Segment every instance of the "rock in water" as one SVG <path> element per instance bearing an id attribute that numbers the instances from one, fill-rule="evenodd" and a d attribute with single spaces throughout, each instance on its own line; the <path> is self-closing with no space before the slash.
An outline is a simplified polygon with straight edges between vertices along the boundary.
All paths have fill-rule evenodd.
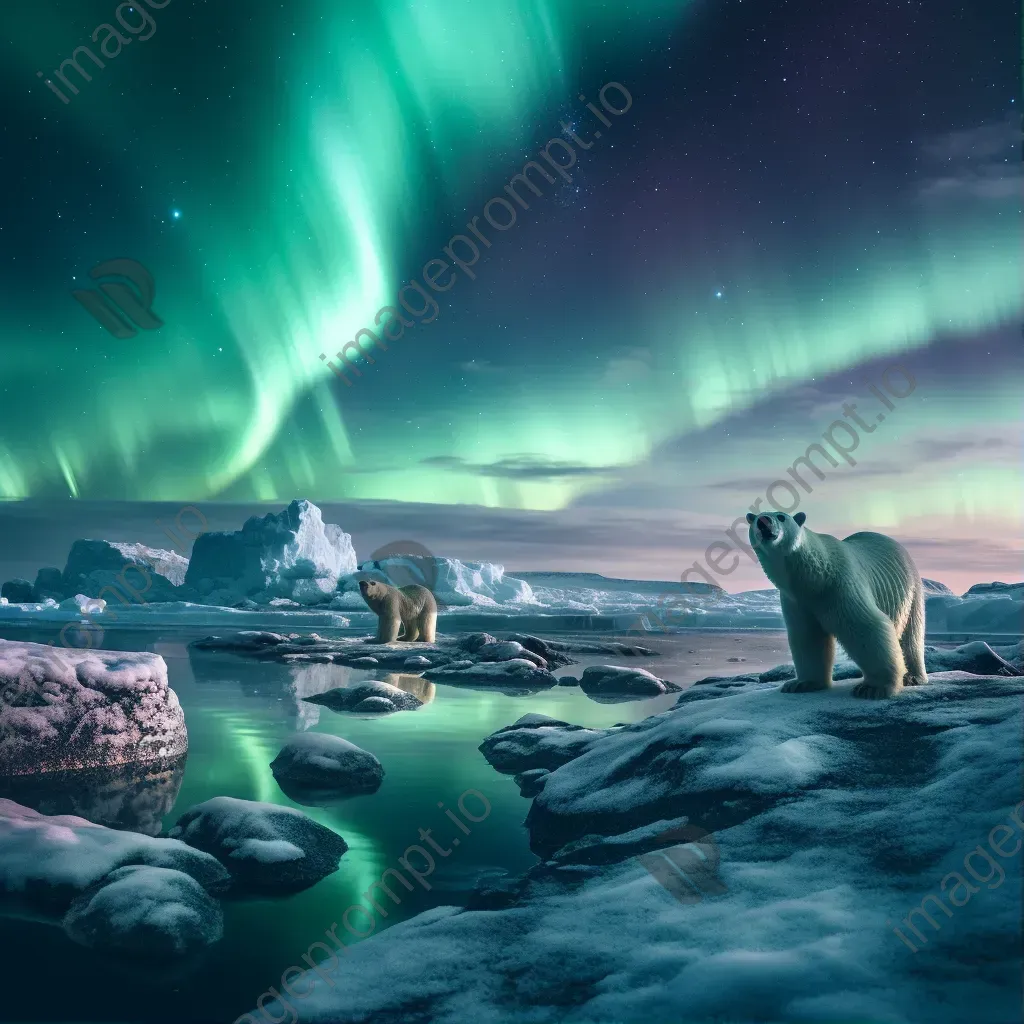
<path id="1" fill-rule="evenodd" d="M 108 877 L 117 869 L 132 865 L 143 865 L 188 874 L 209 891 L 225 889 L 229 882 L 229 875 L 214 857 L 175 840 L 150 837 L 127 831 L 112 830 L 73 815 L 45 815 L 6 799 L 0 799 L 0 912 L 11 903 L 44 916 L 63 915 L 75 897 Z"/>
<path id="2" fill-rule="evenodd" d="M 181 872 L 164 868 L 134 865 L 115 870 L 75 899 L 63 920 L 64 931 L 72 940 L 82 945 L 112 953 L 153 956 L 181 956 L 219 941 L 223 931 L 223 918 L 220 906 L 195 879 Z"/>
<path id="3" fill-rule="evenodd" d="M 644 669 L 612 666 L 590 666 L 585 669 L 580 683 L 581 689 L 587 694 L 610 695 L 628 695 L 646 697 L 682 690 L 677 684 L 661 679 Z"/>
<path id="4" fill-rule="evenodd" d="M 303 698 L 306 702 L 321 705 L 335 711 L 344 712 L 365 711 L 392 712 L 402 710 L 415 710 L 423 705 L 423 701 L 416 696 L 391 683 L 375 680 L 370 680 L 353 686 L 339 687 L 317 694 Z M 369 707 L 360 707 L 371 700 L 376 702 Z"/>
<path id="5" fill-rule="evenodd" d="M 221 796 L 191 807 L 179 819 L 168 835 L 217 858 L 241 887 L 268 892 L 293 892 L 309 887 L 337 869 L 341 857 L 349 848 L 343 838 L 295 808 Z"/>
<path id="6" fill-rule="evenodd" d="M 287 742 L 270 766 L 277 781 L 350 795 L 376 792 L 384 778 L 384 770 L 379 760 L 371 753 L 340 737 L 329 734 L 307 732 L 299 734 Z"/>
<path id="7" fill-rule="evenodd" d="M 195 542 L 185 578 L 186 584 L 202 594 L 230 592 L 242 597 L 257 596 L 267 601 L 277 598 L 293 600 L 301 604 L 314 604 L 332 598 L 339 577 L 354 572 L 357 564 L 351 537 L 336 525 L 324 524 L 319 507 L 306 500 L 296 500 L 280 513 L 248 518 L 241 531 L 204 533 Z"/>
<path id="8" fill-rule="evenodd" d="M 37 644 L 0 640 L 0 775 L 15 775 L 178 759 L 188 749 L 184 716 L 176 695 L 168 686 L 166 665 L 162 657 L 148 652 L 114 652 L 52 647 Z"/>

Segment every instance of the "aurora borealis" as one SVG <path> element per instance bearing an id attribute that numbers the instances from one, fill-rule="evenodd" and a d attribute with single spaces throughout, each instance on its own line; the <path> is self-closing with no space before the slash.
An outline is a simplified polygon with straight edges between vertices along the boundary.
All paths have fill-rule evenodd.
<path id="1" fill-rule="evenodd" d="M 418 539 L 444 554 L 672 579 L 783 470 L 893 361 L 912 369 L 918 389 L 862 447 L 862 461 L 805 501 L 810 526 L 835 534 L 881 528 L 909 542 L 924 571 L 951 583 L 1020 576 L 1021 283 L 1019 25 L 1010 6 L 798 0 L 782 4 L 744 0 L 375 0 L 263 5 L 174 1 L 150 12 L 156 31 L 132 42 L 65 105 L 40 82 L 114 14 L 113 0 L 48 0 L 3 11 L 7 51 L 0 348 L 0 499 L 252 506 L 304 496 L 321 504 L 387 502 L 382 517 L 419 523 Z M 437 320 L 408 330 L 348 389 L 319 359 L 349 341 L 566 123 L 582 135 L 603 128 L 585 105 L 608 80 L 628 86 L 634 105 L 520 220 L 439 303 Z M 98 262 L 121 257 L 137 260 L 153 274 L 161 329 L 118 340 L 91 319 L 71 296 Z M 537 524 L 537 548 L 509 548 L 510 521 Z M 754 569 L 725 586 L 764 585 Z"/>

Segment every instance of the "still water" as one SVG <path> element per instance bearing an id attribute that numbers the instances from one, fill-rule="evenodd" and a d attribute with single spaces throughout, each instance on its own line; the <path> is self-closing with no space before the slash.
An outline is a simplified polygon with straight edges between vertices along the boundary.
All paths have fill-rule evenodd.
<path id="1" fill-rule="evenodd" d="M 248 660 L 228 653 L 190 651 L 188 642 L 205 633 L 136 632 L 106 634 L 107 649 L 154 651 L 167 661 L 170 682 L 184 708 L 190 747 L 183 772 L 162 782 L 162 803 L 140 799 L 121 808 L 97 798 L 92 815 L 68 804 L 67 793 L 0 783 L 0 794 L 49 813 L 73 813 L 152 833 L 170 828 L 187 808 L 218 795 L 296 806 L 343 837 L 349 846 L 338 871 L 303 892 L 280 899 L 250 898 L 224 902 L 224 938 L 196 961 L 157 969 L 126 964 L 73 943 L 53 924 L 0 917 L 0 940 L 7 979 L 3 1019 L 11 1021 L 215 1021 L 227 1024 L 253 1007 L 261 995 L 345 912 L 413 844 L 422 844 L 420 828 L 451 853 L 437 861 L 427 889 L 401 890 L 402 902 L 377 919 L 377 930 L 436 906 L 461 904 L 478 880 L 520 874 L 537 862 L 522 824 L 529 806 L 512 780 L 491 768 L 477 748 L 487 735 L 532 711 L 593 728 L 639 720 L 673 706 L 677 695 L 613 704 L 597 703 L 572 686 L 524 696 L 430 684 L 417 677 L 330 665 L 288 666 Z M 301 806 L 284 795 L 268 767 L 288 737 L 306 729 L 338 735 L 373 753 L 385 767 L 385 778 L 378 792 L 323 806 Z M 558 675 L 578 675 L 587 664 L 633 664 L 685 686 L 704 676 L 763 670 L 790 659 L 784 631 L 694 632 L 641 640 L 661 656 L 637 659 L 577 655 L 579 664 L 556 670 Z M 303 702 L 302 697 L 373 677 L 393 682 L 428 701 L 421 709 L 379 717 L 353 716 Z M 464 836 L 445 814 L 471 788 L 490 804 L 490 812 Z M 51 634 L 10 629 L 1 637 L 52 643 Z M 465 802 L 472 815 L 485 813 L 472 795 Z"/>

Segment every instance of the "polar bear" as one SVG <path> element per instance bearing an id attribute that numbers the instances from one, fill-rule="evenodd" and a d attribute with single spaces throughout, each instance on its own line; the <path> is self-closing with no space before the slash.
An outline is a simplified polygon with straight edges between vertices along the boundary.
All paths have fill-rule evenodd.
<path id="1" fill-rule="evenodd" d="M 364 601 L 378 616 L 377 642 L 390 643 L 398 639 L 400 627 L 404 629 L 402 639 L 408 642 L 420 641 L 430 643 L 435 642 L 437 610 L 435 598 L 429 589 L 418 585 L 410 585 L 398 588 L 377 580 L 362 579 L 359 584 L 360 593 Z"/>
<path id="2" fill-rule="evenodd" d="M 836 639 L 865 676 L 853 689 L 853 696 L 878 699 L 893 696 L 905 685 L 919 685 L 927 681 L 924 659 L 924 597 L 920 573 L 905 548 L 890 538 L 874 532 L 858 532 L 842 540 L 804 528 L 805 513 L 790 516 L 779 512 L 747 513 L 750 542 L 767 576 L 780 591 L 782 609 L 797 677 L 783 686 L 783 692 L 804 692 L 831 687 Z"/>

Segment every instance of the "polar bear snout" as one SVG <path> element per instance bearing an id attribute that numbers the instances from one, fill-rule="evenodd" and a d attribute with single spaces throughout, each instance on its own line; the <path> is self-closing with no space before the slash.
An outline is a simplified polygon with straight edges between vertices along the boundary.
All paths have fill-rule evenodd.
<path id="1" fill-rule="evenodd" d="M 756 525 L 762 540 L 771 540 L 775 538 L 777 534 L 775 519 L 766 515 L 757 516 Z"/>

